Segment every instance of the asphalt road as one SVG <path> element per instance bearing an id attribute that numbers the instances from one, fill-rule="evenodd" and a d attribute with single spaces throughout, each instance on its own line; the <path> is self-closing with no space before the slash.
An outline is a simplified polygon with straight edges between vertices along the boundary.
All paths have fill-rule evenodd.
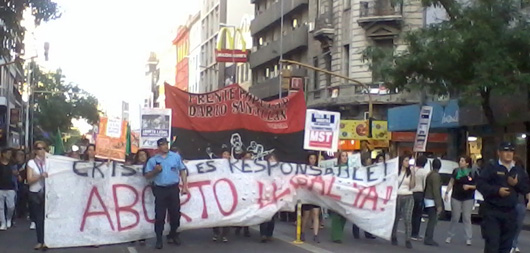
<path id="1" fill-rule="evenodd" d="M 137 244 L 122 244 L 103 246 L 96 248 L 90 247 L 59 249 L 49 249 L 50 252 L 77 252 L 81 253 L 90 252 L 128 253 L 145 252 L 173 252 L 177 251 L 186 252 L 251 252 L 255 253 L 268 252 L 313 252 L 326 253 L 331 252 L 342 253 L 367 253 L 390 252 L 396 253 L 405 252 L 428 252 L 432 253 L 441 252 L 482 252 L 484 244 L 480 237 L 479 225 L 473 225 L 473 246 L 466 246 L 463 236 L 463 225 L 459 226 L 460 236 L 456 236 L 450 245 L 444 243 L 449 223 L 445 221 L 440 222 L 435 234 L 435 239 L 440 243 L 440 247 L 432 247 L 426 246 L 421 242 L 413 242 L 413 250 L 404 248 L 404 235 L 401 228 L 398 236 L 400 244 L 399 246 L 393 246 L 387 241 L 380 239 L 371 240 L 367 239 L 354 239 L 351 233 L 351 224 L 346 225 L 343 243 L 337 244 L 330 241 L 329 232 L 329 220 L 325 227 L 321 232 L 320 237 L 321 243 L 308 242 L 299 245 L 293 244 L 295 227 L 292 223 L 282 222 L 276 222 L 275 238 L 272 242 L 264 244 L 259 242 L 257 226 L 251 230 L 252 238 L 247 238 L 230 234 L 229 243 L 211 242 L 211 229 L 205 229 L 183 232 L 181 236 L 183 242 L 182 246 L 166 245 L 163 250 L 154 250 L 154 239 L 147 240 L 147 246 L 141 246 Z M 19 220 L 15 227 L 7 231 L 0 231 L 0 253 L 9 253 L 35 252 L 32 248 L 35 244 L 35 231 L 28 230 L 29 222 Z M 524 252 L 530 252 L 530 231 L 523 231 L 520 240 L 520 249 Z M 426 224 L 422 223 L 422 234 Z"/>

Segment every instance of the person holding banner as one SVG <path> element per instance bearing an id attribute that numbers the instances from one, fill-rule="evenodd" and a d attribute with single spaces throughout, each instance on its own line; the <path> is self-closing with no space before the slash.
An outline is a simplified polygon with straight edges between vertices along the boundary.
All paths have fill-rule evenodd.
<path id="1" fill-rule="evenodd" d="M 37 245 L 33 248 L 37 250 L 42 249 L 44 250 L 48 248 L 44 243 L 44 226 L 45 204 L 45 181 L 48 176 L 49 166 L 47 162 L 46 153 L 47 146 L 45 142 L 41 141 L 37 141 L 34 145 L 35 154 L 35 158 L 29 161 L 28 160 L 27 177 L 27 182 L 29 186 L 29 194 L 30 210 L 33 214 L 35 225 L 36 223 Z"/>
<path id="2" fill-rule="evenodd" d="M 272 238 L 275 226 L 275 217 L 276 215 L 271 216 L 271 220 L 260 224 L 260 228 L 261 242 L 264 243 L 272 240 Z M 279 162 L 275 154 L 271 153 L 267 158 L 268 162 L 271 163 L 277 163 Z"/>
<path id="3" fill-rule="evenodd" d="M 214 227 L 213 230 L 213 237 L 212 239 L 214 242 L 220 239 L 225 243 L 228 242 L 227 236 L 229 233 L 230 227 Z M 224 149 L 223 148 L 221 156 L 223 160 L 224 159 L 230 160 L 231 158 L 231 154 L 229 150 L 228 149 Z"/>
<path id="4" fill-rule="evenodd" d="M 164 228 L 167 211 L 169 213 L 170 221 L 170 231 L 167 237 L 168 243 L 173 243 L 180 246 L 181 242 L 177 230 L 180 225 L 180 193 L 179 184 L 182 178 L 182 194 L 188 194 L 188 188 L 187 175 L 186 168 L 179 154 L 169 151 L 169 147 L 168 142 L 164 137 L 156 141 L 160 153 L 148 160 L 145 169 L 145 177 L 148 179 L 153 179 L 153 184 L 152 189 L 155 199 L 155 219 L 156 249 L 163 249 L 163 241 L 162 236 Z"/>
<path id="5" fill-rule="evenodd" d="M 145 149 L 142 149 L 138 150 L 134 157 L 133 165 L 139 165 L 143 166 L 142 169 L 142 174 L 145 174 L 145 168 L 146 164 L 150 157 L 148 151 Z M 141 246 L 144 246 L 146 242 L 146 239 L 141 239 L 138 241 Z M 135 241 L 131 242 L 134 243 L 134 242 Z"/>
<path id="6" fill-rule="evenodd" d="M 422 217 L 424 208 L 424 199 L 425 181 L 428 174 L 429 170 L 424 168 L 427 162 L 427 156 L 421 155 L 416 159 L 415 178 L 415 187 L 412 189 L 414 201 L 414 206 L 412 216 L 412 235 L 411 240 L 418 241 L 422 240 L 419 234 L 420 230 Z"/>
<path id="7" fill-rule="evenodd" d="M 250 231 L 248 226 L 242 226 L 244 227 L 238 226 L 240 227 L 236 227 L 235 232 L 236 235 L 240 235 L 242 228 L 244 231 L 244 236 L 247 237 L 251 237 Z M 241 153 L 240 158 L 242 160 L 252 160 L 252 155 L 251 153 L 246 151 L 241 151 L 244 153 Z M 261 225 L 260 227 L 260 232 L 261 230 Z"/>
<path id="8" fill-rule="evenodd" d="M 400 169 L 398 173 L 398 186 L 396 206 L 396 214 L 393 227 L 391 239 L 393 245 L 398 245 L 397 234 L 397 229 L 400 218 L 403 218 L 404 223 L 405 227 L 406 243 L 406 247 L 410 249 L 412 248 L 411 238 L 412 226 L 412 214 L 414 206 L 414 202 L 412 189 L 415 187 L 416 183 L 414 170 L 411 169 L 409 164 L 410 156 L 404 156 L 399 156 L 399 161 Z"/>
<path id="9" fill-rule="evenodd" d="M 309 225 L 310 217 L 313 221 L 313 231 L 314 235 L 313 237 L 313 241 L 320 243 L 318 236 L 319 230 L 319 225 L 320 207 L 316 205 L 310 204 L 303 204 L 302 207 L 303 212 L 302 219 L 302 231 L 306 230 Z M 308 157 L 308 165 L 317 167 L 318 161 L 317 154 L 311 153 Z M 305 242 L 305 233 L 303 232 L 301 234 L 301 240 Z"/>
<path id="10" fill-rule="evenodd" d="M 331 238 L 333 242 L 338 243 L 342 243 L 343 233 L 344 227 L 346 222 L 346 218 L 337 213 L 332 211 L 330 214 L 331 218 Z M 342 166 L 348 166 L 348 153 L 343 151 L 339 151 L 338 154 L 338 164 L 339 170 L 340 170 Z"/>

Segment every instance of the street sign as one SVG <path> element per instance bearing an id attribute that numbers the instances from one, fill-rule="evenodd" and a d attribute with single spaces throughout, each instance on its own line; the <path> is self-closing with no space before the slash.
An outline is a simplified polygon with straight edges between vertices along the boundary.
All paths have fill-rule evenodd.
<path id="1" fill-rule="evenodd" d="M 433 106 L 422 106 L 420 112 L 417 130 L 413 149 L 414 152 L 425 152 L 428 141 L 428 137 L 432 116 L 433 110 Z"/>

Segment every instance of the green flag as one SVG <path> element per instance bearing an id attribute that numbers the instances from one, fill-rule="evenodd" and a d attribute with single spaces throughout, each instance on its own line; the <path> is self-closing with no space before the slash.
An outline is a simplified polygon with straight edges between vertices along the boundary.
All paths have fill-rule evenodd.
<path id="1" fill-rule="evenodd" d="M 131 131 L 130 126 L 131 125 L 127 124 L 126 142 L 126 159 L 131 153 Z"/>
<path id="2" fill-rule="evenodd" d="M 54 155 L 61 155 L 65 153 L 64 146 L 62 138 L 62 134 L 60 130 L 58 129 L 57 128 L 57 133 L 55 137 L 54 144 Z"/>

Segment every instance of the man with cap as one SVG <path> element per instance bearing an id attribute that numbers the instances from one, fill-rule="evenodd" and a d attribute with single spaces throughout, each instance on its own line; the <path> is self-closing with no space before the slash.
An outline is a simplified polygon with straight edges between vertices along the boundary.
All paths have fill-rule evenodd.
<path id="1" fill-rule="evenodd" d="M 516 220 L 517 214 L 515 208 L 518 202 L 518 194 L 523 194 L 530 198 L 530 185 L 529 178 L 520 166 L 516 165 L 513 159 L 514 157 L 515 146 L 509 142 L 502 142 L 498 150 L 498 161 L 487 163 L 477 179 L 477 189 L 484 197 L 484 201 L 481 206 L 483 215 L 482 226 L 482 233 L 485 240 L 485 245 L 484 252 L 489 253 L 508 253 L 511 249 L 517 226 Z M 530 204 L 527 208 L 530 208 Z"/>
<path id="2" fill-rule="evenodd" d="M 156 245 L 157 250 L 163 248 L 162 234 L 164 229 L 166 214 L 166 210 L 169 214 L 170 222 L 170 231 L 167 237 L 168 243 L 173 243 L 180 246 L 180 239 L 177 230 L 180 224 L 180 195 L 179 184 L 182 178 L 182 194 L 188 194 L 187 174 L 186 169 L 179 154 L 169 151 L 168 141 L 164 138 L 160 138 L 157 142 L 159 153 L 148 161 L 145 168 L 145 178 L 153 180 L 152 191 L 155 197 L 155 231 L 157 240 Z"/>

